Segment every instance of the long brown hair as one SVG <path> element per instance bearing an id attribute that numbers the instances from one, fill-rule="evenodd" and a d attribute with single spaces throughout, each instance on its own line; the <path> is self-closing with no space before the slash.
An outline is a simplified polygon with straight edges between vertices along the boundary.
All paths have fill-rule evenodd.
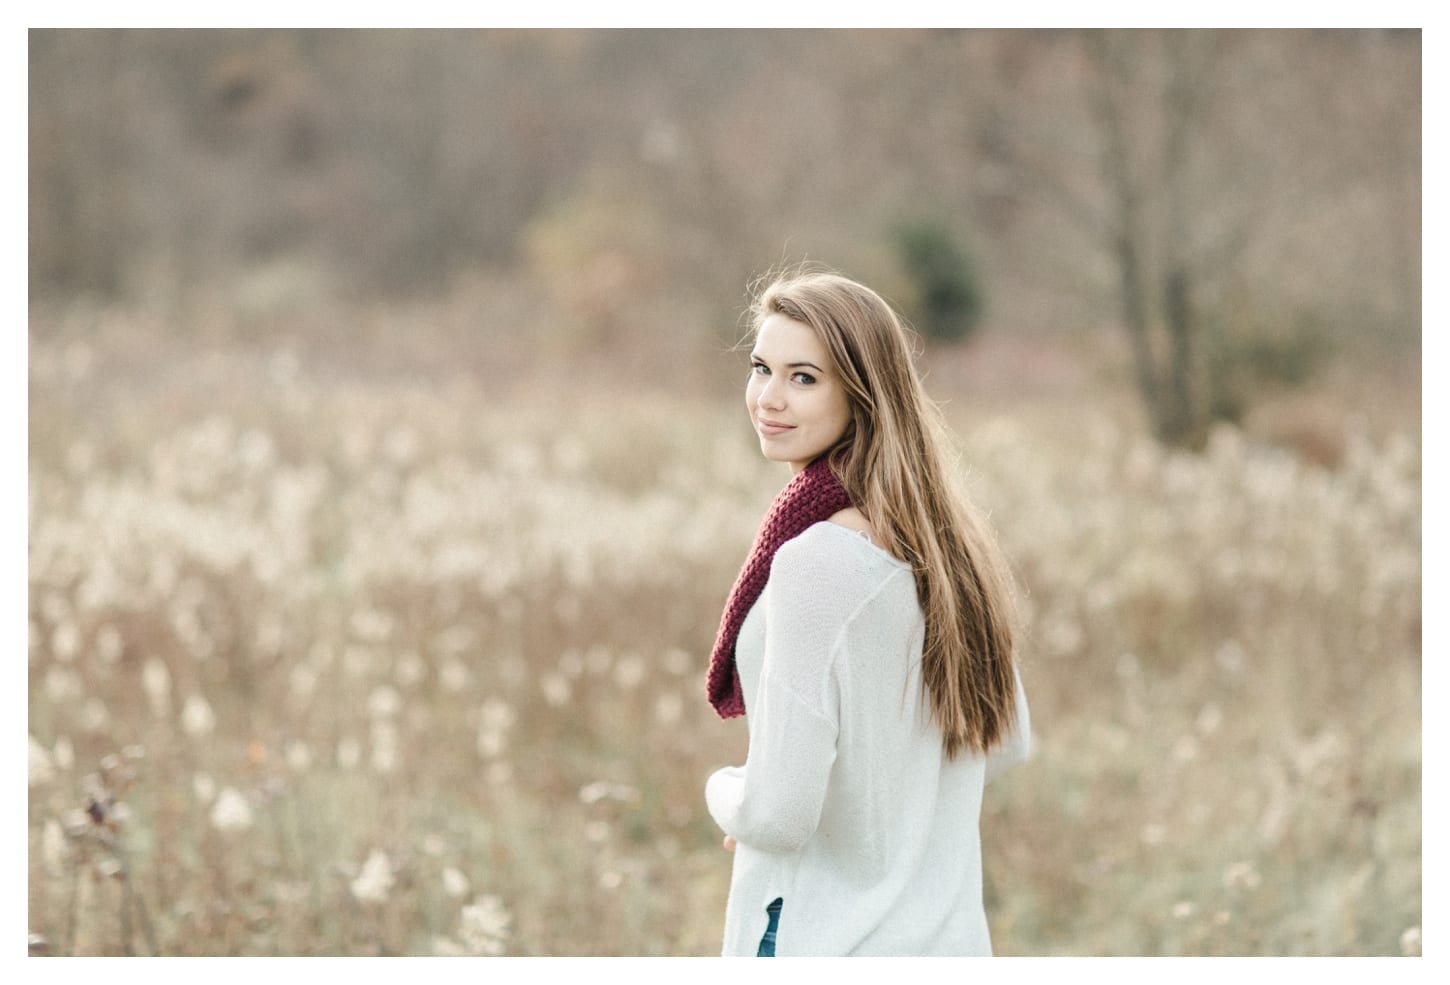
<path id="1" fill-rule="evenodd" d="M 1015 721 L 1014 636 L 1011 575 L 987 525 L 960 490 L 947 466 L 949 444 L 938 407 L 926 396 L 913 361 L 907 326 L 875 291 L 836 273 L 798 268 L 773 276 L 750 307 L 754 332 L 775 312 L 811 327 L 828 348 L 847 393 L 852 420 L 841 440 L 826 454 L 838 478 L 890 552 L 911 565 L 925 619 L 922 671 L 934 720 L 941 726 L 946 755 L 953 759 L 963 748 L 984 752 L 1006 736 Z"/>

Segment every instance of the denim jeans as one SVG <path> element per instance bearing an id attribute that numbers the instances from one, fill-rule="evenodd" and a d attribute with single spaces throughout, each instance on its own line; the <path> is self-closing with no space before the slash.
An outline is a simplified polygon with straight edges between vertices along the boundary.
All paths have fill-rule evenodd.
<path id="1" fill-rule="evenodd" d="M 783 903 L 783 898 L 776 898 L 767 908 L 769 922 L 758 948 L 757 957 L 774 957 L 779 918 Z"/>

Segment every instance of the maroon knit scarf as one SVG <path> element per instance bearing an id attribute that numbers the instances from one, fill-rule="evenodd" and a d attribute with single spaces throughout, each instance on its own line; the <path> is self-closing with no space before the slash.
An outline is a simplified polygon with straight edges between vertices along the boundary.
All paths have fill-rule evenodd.
<path id="1" fill-rule="evenodd" d="M 827 456 L 821 456 L 792 478 L 777 496 L 759 528 L 751 551 L 734 585 L 726 605 L 708 669 L 706 687 L 708 699 L 722 719 L 742 715 L 745 710 L 735 659 L 736 640 L 743 621 L 763 590 L 769 576 L 772 560 L 778 548 L 813 525 L 852 505 L 846 491 L 828 464 Z"/>

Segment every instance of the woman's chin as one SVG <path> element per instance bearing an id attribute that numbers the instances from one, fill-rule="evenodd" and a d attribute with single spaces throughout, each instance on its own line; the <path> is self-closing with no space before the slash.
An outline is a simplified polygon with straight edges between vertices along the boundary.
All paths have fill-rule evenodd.
<path id="1" fill-rule="evenodd" d="M 767 439 L 762 439 L 760 443 L 763 457 L 769 461 L 781 463 L 787 463 L 792 461 L 795 457 L 785 452 L 777 446 L 773 444 Z"/>

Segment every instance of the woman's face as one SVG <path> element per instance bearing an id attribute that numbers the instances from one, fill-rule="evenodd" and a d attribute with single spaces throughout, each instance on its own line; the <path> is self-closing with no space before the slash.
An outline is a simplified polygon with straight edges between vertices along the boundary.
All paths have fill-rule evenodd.
<path id="1" fill-rule="evenodd" d="M 776 312 L 765 319 L 759 328 L 751 355 L 751 371 L 746 393 L 747 408 L 758 435 L 763 455 L 769 460 L 789 463 L 794 474 L 830 448 L 844 435 L 852 419 L 847 397 L 827 349 L 810 327 Z"/>

